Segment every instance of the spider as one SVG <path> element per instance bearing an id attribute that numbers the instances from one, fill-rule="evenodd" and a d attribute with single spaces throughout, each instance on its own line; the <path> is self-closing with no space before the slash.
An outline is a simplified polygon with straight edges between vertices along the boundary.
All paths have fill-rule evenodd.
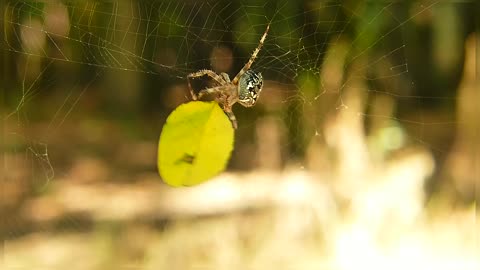
<path id="1" fill-rule="evenodd" d="M 236 130 L 238 126 L 236 118 L 232 111 L 232 106 L 237 102 L 246 107 L 251 107 L 255 105 L 263 86 L 263 78 L 261 73 L 250 70 L 250 68 L 262 47 L 269 30 L 269 24 L 267 27 L 261 38 L 257 47 L 253 52 L 249 60 L 234 78 L 231 81 L 227 73 L 222 73 L 218 74 L 211 70 L 205 69 L 192 73 L 187 76 L 188 86 L 193 100 L 199 99 L 206 95 L 214 95 L 216 101 L 222 105 L 224 111 L 232 123 L 232 125 Z M 207 75 L 217 84 L 216 85 L 202 90 L 198 93 L 198 97 L 194 92 L 190 80 Z"/>

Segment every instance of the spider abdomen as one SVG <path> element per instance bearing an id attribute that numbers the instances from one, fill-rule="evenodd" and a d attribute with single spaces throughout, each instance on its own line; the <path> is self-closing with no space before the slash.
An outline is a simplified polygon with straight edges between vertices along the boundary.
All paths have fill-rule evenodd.
<path id="1" fill-rule="evenodd" d="M 239 79 L 238 89 L 239 103 L 245 107 L 249 107 L 254 106 L 262 90 L 263 84 L 263 78 L 261 74 L 251 70 L 247 70 Z"/>

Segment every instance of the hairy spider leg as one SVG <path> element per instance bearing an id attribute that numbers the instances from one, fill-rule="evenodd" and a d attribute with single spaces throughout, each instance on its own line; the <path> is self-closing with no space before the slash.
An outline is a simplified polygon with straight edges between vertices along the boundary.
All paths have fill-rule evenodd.
<path id="1" fill-rule="evenodd" d="M 232 108 L 228 108 L 224 107 L 224 110 L 226 114 L 229 118 L 231 122 L 234 129 L 237 129 L 238 128 L 238 124 L 236 118 L 231 109 Z"/>
<path id="2" fill-rule="evenodd" d="M 228 83 L 231 83 L 230 78 L 228 74 L 224 72 L 220 73 L 220 76 L 224 78 L 223 79 Z"/>
<path id="3" fill-rule="evenodd" d="M 213 94 L 222 94 L 224 95 L 219 95 L 219 97 L 221 101 L 220 103 L 225 103 L 227 95 L 229 95 L 232 91 L 232 89 L 235 89 L 235 86 L 227 84 L 228 85 L 222 85 L 214 87 L 208 88 L 201 90 L 198 94 L 198 99 L 201 99 L 203 96 Z"/>
<path id="4" fill-rule="evenodd" d="M 268 24 L 266 29 L 257 47 L 252 54 L 252 55 L 249 60 L 236 76 L 234 78 L 231 82 L 235 85 L 237 85 L 240 78 L 246 71 L 250 69 L 250 68 L 257 56 L 263 45 L 269 30 L 270 26 L 270 24 Z"/>
<path id="5" fill-rule="evenodd" d="M 204 69 L 206 70 L 201 70 L 197 72 L 192 73 L 188 75 L 187 76 L 187 80 L 189 89 L 193 100 L 197 100 L 198 99 L 196 94 L 195 94 L 190 81 L 192 79 L 198 78 L 206 75 L 210 77 L 214 80 L 220 85 L 223 85 L 227 83 L 223 77 L 215 73 L 214 71 Z"/>
<path id="6" fill-rule="evenodd" d="M 235 116 L 232 110 L 233 103 L 229 103 L 229 102 L 227 99 L 223 105 L 223 109 L 225 113 L 228 117 L 230 121 L 231 122 L 234 129 L 236 129 L 238 128 L 238 124 Z"/>

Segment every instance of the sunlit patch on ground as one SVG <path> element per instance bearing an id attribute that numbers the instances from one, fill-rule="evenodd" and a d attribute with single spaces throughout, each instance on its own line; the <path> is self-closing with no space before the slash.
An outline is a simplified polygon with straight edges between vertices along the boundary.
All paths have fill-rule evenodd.
<path id="1" fill-rule="evenodd" d="M 290 170 L 280 174 L 271 172 L 223 175 L 201 186 L 185 189 L 175 189 L 159 184 L 154 175 L 143 183 L 116 185 L 105 183 L 65 183 L 52 187 L 53 192 L 35 199 L 22 210 L 23 217 L 35 223 L 40 230 L 5 242 L 4 256 L 6 269 L 29 269 L 34 268 L 63 269 L 79 258 L 73 269 L 95 269 L 104 265 L 153 269 L 263 269 L 267 268 L 306 269 L 474 269 L 479 268 L 478 243 L 479 221 L 473 205 L 466 208 L 431 211 L 421 206 L 423 199 L 420 185 L 411 186 L 415 177 L 422 177 L 422 167 L 431 163 L 419 152 L 386 170 L 371 172 L 372 183 L 367 183 L 348 200 L 338 201 L 332 189 L 316 176 L 303 170 Z M 398 180 L 407 167 L 412 169 L 407 177 Z M 58 209 L 58 215 L 51 214 L 52 209 Z M 84 231 L 86 223 L 90 229 Z"/>

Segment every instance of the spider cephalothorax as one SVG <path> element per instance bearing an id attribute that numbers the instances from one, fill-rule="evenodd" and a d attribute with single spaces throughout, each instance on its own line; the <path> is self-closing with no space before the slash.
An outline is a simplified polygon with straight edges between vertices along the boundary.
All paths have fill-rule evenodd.
<path id="1" fill-rule="evenodd" d="M 239 80 L 238 89 L 238 94 L 239 98 L 238 102 L 245 107 L 249 107 L 254 106 L 262 90 L 263 84 L 263 79 L 261 74 L 251 70 L 247 70 L 242 76 Z"/>
<path id="2" fill-rule="evenodd" d="M 270 26 L 268 25 L 257 47 L 252 54 L 249 60 L 234 78 L 231 81 L 227 73 L 218 74 L 211 70 L 202 70 L 189 74 L 187 77 L 188 86 L 193 99 L 196 100 L 206 95 L 210 94 L 215 95 L 215 99 L 223 106 L 223 109 L 231 121 L 234 128 L 237 129 L 237 122 L 232 110 L 232 106 L 237 102 L 246 107 L 254 106 L 258 98 L 263 86 L 263 79 L 261 74 L 250 70 L 250 66 L 252 65 L 264 42 Z M 190 83 L 190 79 L 202 77 L 202 76 L 208 75 L 217 85 L 202 90 L 196 95 Z"/>

